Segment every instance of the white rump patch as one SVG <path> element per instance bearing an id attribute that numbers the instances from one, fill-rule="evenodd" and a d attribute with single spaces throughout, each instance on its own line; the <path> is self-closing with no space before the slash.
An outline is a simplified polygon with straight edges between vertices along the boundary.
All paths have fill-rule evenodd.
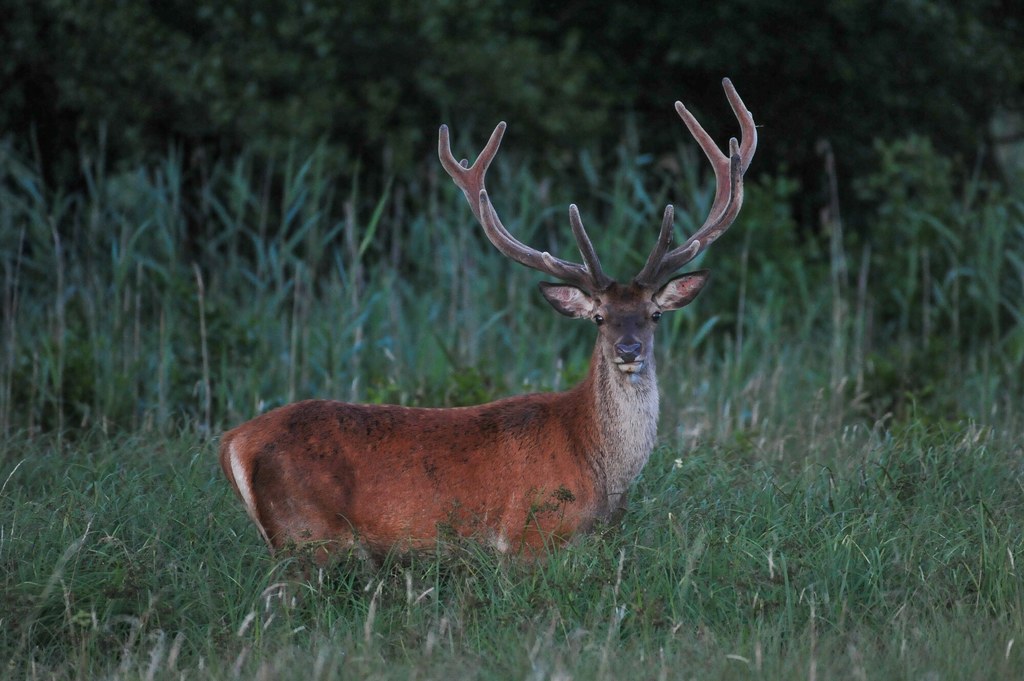
<path id="1" fill-rule="evenodd" d="M 233 441 L 229 446 L 229 457 L 231 470 L 235 485 L 244 503 L 247 513 L 257 527 L 261 535 L 267 543 L 272 548 L 270 540 L 258 516 L 255 498 L 248 473 L 237 451 L 237 443 Z"/>

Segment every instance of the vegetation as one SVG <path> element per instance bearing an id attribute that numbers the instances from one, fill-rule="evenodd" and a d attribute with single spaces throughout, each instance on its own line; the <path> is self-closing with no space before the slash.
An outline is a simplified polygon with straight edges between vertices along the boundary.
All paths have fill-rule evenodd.
<path id="1" fill-rule="evenodd" d="M 409 176 L 364 199 L 360 174 L 333 175 L 320 152 L 286 162 L 281 192 L 267 188 L 260 164 L 247 154 L 213 169 L 202 188 L 200 211 L 188 214 L 181 199 L 182 160 L 173 154 L 157 165 L 117 173 L 86 156 L 81 192 L 52 189 L 10 146 L 3 149 L 0 206 L 4 283 L 0 475 L 0 653 L 12 678 L 349 678 L 459 677 L 602 678 L 895 677 L 1018 678 L 1024 673 L 1022 588 L 1017 566 L 1024 549 L 1021 404 L 1024 207 L 1021 195 L 963 177 L 924 141 L 880 148 L 875 172 L 857 184 L 875 202 L 888 239 L 868 246 L 843 233 L 840 213 L 825 214 L 826 243 L 796 244 L 786 178 L 753 177 L 740 222 L 702 258 L 715 272 L 711 288 L 661 328 L 662 442 L 635 488 L 627 517 L 536 564 L 503 559 L 470 542 L 371 568 L 353 559 L 320 574 L 268 554 L 216 466 L 216 433 L 274 405 L 309 396 L 436 405 L 476 402 L 521 391 L 563 388 L 584 373 L 593 330 L 553 315 L 534 292 L 535 274 L 504 260 L 486 244 L 457 191 L 431 174 Z M 684 207 L 679 228 L 689 231 L 711 200 L 711 186 L 690 150 L 660 165 L 625 146 L 613 175 L 591 175 L 579 202 L 610 273 L 638 270 L 669 198 Z M 569 241 L 562 192 L 513 155 L 500 159 L 491 183 L 509 229 L 560 254 Z"/>
<path id="2" fill-rule="evenodd" d="M 480 135 L 501 118 L 509 121 L 516 144 L 547 170 L 571 168 L 573 150 L 602 139 L 607 150 L 622 141 L 625 113 L 652 149 L 668 149 L 685 134 L 672 127 L 671 102 L 681 97 L 700 114 L 722 110 L 720 94 L 711 85 L 730 75 L 765 128 L 758 167 L 788 172 L 805 188 L 794 198 L 803 221 L 813 220 L 828 191 L 820 175 L 819 145 L 826 140 L 836 149 L 840 178 L 869 173 L 874 139 L 890 142 L 913 133 L 929 138 L 943 152 L 970 162 L 999 139 L 989 124 L 998 114 L 1024 112 L 1024 50 L 1019 39 L 1024 19 L 1004 0 L 819 0 L 797 4 L 770 0 L 722 0 L 713 7 L 662 0 L 630 4 L 578 1 L 565 3 L 446 0 L 424 3 L 241 0 L 145 3 L 0 0 L 5 20 L 0 31 L 0 131 L 16 134 L 20 152 L 38 154 L 50 180 L 75 178 L 80 150 L 94 154 L 98 146 L 124 168 L 162 157 L 171 143 L 184 151 L 187 187 L 199 182 L 202 168 L 246 150 L 280 160 L 297 141 L 308 147 L 322 140 L 346 164 L 354 158 L 382 172 L 408 172 L 442 120 Z M 703 114 L 719 140 L 733 129 Z M 858 205 L 842 184 L 848 217 Z M 865 233 L 871 222 L 858 220 L 849 227 Z"/>
<path id="3" fill-rule="evenodd" d="M 353 560 L 308 582 L 294 583 L 294 565 L 273 561 L 216 470 L 210 446 L 187 433 L 166 438 L 94 436 L 60 449 L 51 440 L 10 443 L 24 458 L 3 492 L 3 650 L 9 678 L 362 678 L 846 678 L 942 678 L 1014 679 L 1022 677 L 1022 588 L 1017 565 L 1023 552 L 1019 438 L 977 425 L 877 427 L 847 426 L 838 431 L 808 408 L 788 422 L 715 438 L 694 435 L 657 450 L 636 491 L 625 524 L 590 536 L 536 566 L 500 559 L 476 545 L 448 546 L 446 554 L 420 556 L 371 569 Z M 777 398 L 763 381 L 744 392 L 760 404 Z M 792 387 L 783 375 L 777 388 Z"/>

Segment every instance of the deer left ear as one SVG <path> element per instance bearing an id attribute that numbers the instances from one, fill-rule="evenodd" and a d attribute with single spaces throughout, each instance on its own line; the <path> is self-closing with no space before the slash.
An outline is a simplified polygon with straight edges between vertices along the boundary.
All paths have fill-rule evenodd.
<path id="1" fill-rule="evenodd" d="M 674 310 L 679 309 L 690 303 L 699 293 L 708 281 L 710 274 L 710 270 L 701 270 L 685 274 L 671 280 L 653 296 L 653 300 L 662 310 Z"/>
<path id="2" fill-rule="evenodd" d="M 589 317 L 593 313 L 595 306 L 595 301 L 590 295 L 575 286 L 540 282 L 539 287 L 546 300 L 561 314 L 574 318 Z"/>

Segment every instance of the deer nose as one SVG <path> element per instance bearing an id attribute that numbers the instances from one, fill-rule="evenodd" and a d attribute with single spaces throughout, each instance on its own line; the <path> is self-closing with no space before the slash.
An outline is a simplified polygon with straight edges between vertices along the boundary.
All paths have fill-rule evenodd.
<path id="1" fill-rule="evenodd" d="M 634 362 L 641 355 L 643 346 L 641 342 L 626 342 L 616 343 L 615 350 L 618 356 L 625 362 Z"/>

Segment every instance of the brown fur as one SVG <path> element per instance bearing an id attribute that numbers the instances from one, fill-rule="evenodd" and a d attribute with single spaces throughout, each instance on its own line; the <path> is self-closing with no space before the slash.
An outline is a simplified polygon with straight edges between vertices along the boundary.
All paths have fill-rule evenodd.
<path id="1" fill-rule="evenodd" d="M 358 405 L 318 400 L 295 403 L 264 414 L 222 436 L 220 464 L 238 493 L 229 457 L 234 446 L 255 497 L 254 518 L 275 550 L 291 542 L 338 541 L 347 546 L 357 542 L 374 555 L 396 548 L 420 549 L 432 544 L 441 530 L 491 539 L 512 551 L 538 552 L 547 542 L 562 540 L 607 514 L 607 500 L 597 492 L 596 475 L 588 458 L 596 434 L 591 429 L 593 408 L 586 383 L 567 393 L 518 396 L 479 406 L 453 409 L 408 408 L 389 405 Z"/>

